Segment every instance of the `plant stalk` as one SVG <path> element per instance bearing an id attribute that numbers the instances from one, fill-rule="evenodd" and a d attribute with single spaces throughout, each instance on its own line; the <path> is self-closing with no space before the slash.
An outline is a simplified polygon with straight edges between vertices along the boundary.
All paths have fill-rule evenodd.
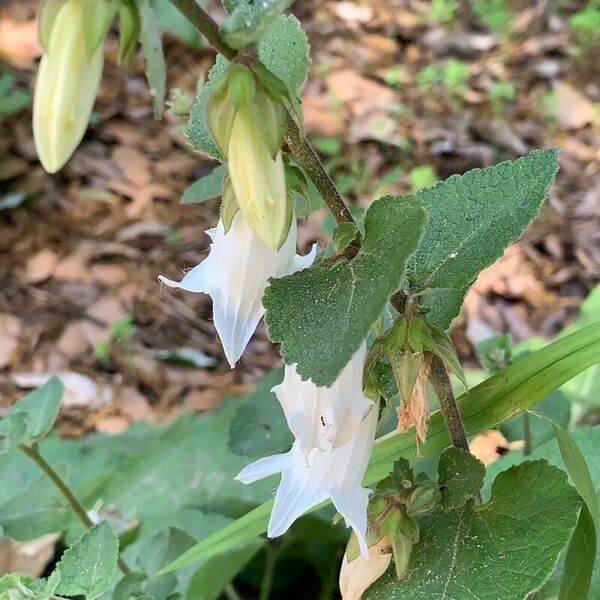
<path id="1" fill-rule="evenodd" d="M 459 410 L 457 402 L 452 389 L 450 379 L 442 360 L 438 356 L 434 356 L 432 362 L 431 381 L 438 397 L 440 406 L 446 425 L 454 446 L 464 450 L 469 450 L 469 446 L 463 422 Z"/>
<path id="2" fill-rule="evenodd" d="M 44 473 L 52 482 L 65 498 L 77 516 L 84 525 L 88 529 L 94 526 L 94 522 L 92 521 L 84 507 L 72 491 L 60 476 L 48 462 L 44 458 L 39 451 L 36 445 L 32 446 L 22 445 L 18 448 L 31 459 Z M 121 557 L 118 557 L 118 565 L 122 572 L 126 574 L 131 572 Z"/>

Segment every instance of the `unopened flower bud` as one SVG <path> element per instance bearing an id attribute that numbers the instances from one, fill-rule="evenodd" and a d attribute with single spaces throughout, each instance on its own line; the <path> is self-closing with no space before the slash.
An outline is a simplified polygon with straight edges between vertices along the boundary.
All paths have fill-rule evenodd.
<path id="1" fill-rule="evenodd" d="M 53 173 L 59 170 L 69 159 L 85 133 L 99 87 L 104 57 L 103 44 L 98 46 L 91 58 L 86 55 L 85 47 L 82 0 L 66 0 L 61 6 L 53 21 L 46 50 L 41 60 L 36 84 L 33 109 L 33 130 L 36 148 L 40 160 L 46 171 Z"/>
<path id="2" fill-rule="evenodd" d="M 439 502 L 440 498 L 440 492 L 437 482 L 427 482 L 414 490 L 407 500 L 406 505 L 407 513 L 412 516 L 422 515 L 431 512 Z"/>
<path id="3" fill-rule="evenodd" d="M 369 556 L 367 560 L 361 554 L 349 562 L 346 552 L 344 555 L 340 572 L 339 583 L 340 590 L 343 600 L 360 600 L 364 592 L 376 581 L 383 575 L 389 566 L 392 559 L 392 545 L 389 538 L 384 537 L 369 548 Z"/>
<path id="4" fill-rule="evenodd" d="M 227 72 L 223 84 L 214 91 L 207 106 L 207 123 L 216 142 L 228 161 L 229 174 L 237 202 L 246 220 L 268 247 L 278 249 L 286 239 L 290 226 L 293 206 L 287 190 L 284 164 L 281 149 L 283 139 L 285 112 L 283 103 L 266 90 L 249 69 L 242 65 L 232 65 Z"/>

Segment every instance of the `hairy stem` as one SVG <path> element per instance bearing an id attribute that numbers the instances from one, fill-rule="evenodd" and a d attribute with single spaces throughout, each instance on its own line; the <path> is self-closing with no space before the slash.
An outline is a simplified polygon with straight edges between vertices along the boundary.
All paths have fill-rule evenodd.
<path id="1" fill-rule="evenodd" d="M 289 113 L 286 123 L 286 140 L 291 154 L 301 167 L 306 171 L 327 204 L 332 214 L 338 223 L 349 222 L 354 222 L 353 218 L 330 177 L 325 170 L 317 154 L 298 127 Z M 205 36 L 212 46 L 229 60 L 233 59 L 237 54 L 236 50 L 232 48 L 222 39 L 216 22 L 193 0 L 170 0 L 201 34 Z M 359 248 L 359 240 L 356 240 L 351 246 L 355 248 L 354 255 Z"/>
<path id="2" fill-rule="evenodd" d="M 353 218 L 336 188 L 331 178 L 325 170 L 316 152 L 307 140 L 292 118 L 288 115 L 286 126 L 286 141 L 291 154 L 298 163 L 306 172 L 327 204 L 332 214 L 338 223 L 349 222 L 354 222 Z"/>
<path id="3" fill-rule="evenodd" d="M 60 476 L 48 462 L 44 458 L 40 453 L 36 445 L 32 446 L 20 445 L 19 449 L 23 452 L 38 466 L 57 488 L 65 498 L 77 516 L 87 529 L 91 528 L 94 524 L 84 507 L 72 491 Z M 129 573 L 130 571 L 128 567 L 120 556 L 118 562 L 119 567 L 123 573 Z"/>
<path id="4" fill-rule="evenodd" d="M 533 449 L 530 415 L 528 411 L 525 411 L 522 416 L 523 422 L 523 435 L 524 441 L 523 452 L 524 456 L 528 456 L 532 453 Z"/>
<path id="5" fill-rule="evenodd" d="M 465 429 L 451 385 L 449 377 L 443 362 L 438 356 L 434 356 L 432 363 L 431 381 L 438 397 L 440 406 L 446 425 L 451 437 L 454 446 L 468 451 L 469 447 Z"/>

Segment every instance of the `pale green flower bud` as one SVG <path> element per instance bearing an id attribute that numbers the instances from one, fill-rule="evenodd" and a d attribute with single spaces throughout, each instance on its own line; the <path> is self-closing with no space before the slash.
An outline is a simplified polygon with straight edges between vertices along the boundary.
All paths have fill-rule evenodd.
<path id="1" fill-rule="evenodd" d="M 236 198 L 240 208 L 248 222 L 268 247 L 278 249 L 285 240 L 290 227 L 293 207 L 287 192 L 284 164 L 280 149 L 273 158 L 263 137 L 257 116 L 251 105 L 243 104 L 237 111 L 234 119 L 228 146 L 228 159 L 229 173 Z"/>
<path id="2" fill-rule="evenodd" d="M 86 56 L 82 4 L 82 0 L 66 0 L 60 7 L 53 22 L 46 50 L 40 63 L 36 85 L 33 110 L 33 131 L 37 153 L 44 168 L 51 173 L 58 171 L 69 159 L 85 133 L 99 87 L 104 60 L 103 45 L 99 45 L 90 59 Z"/>
<path id="3" fill-rule="evenodd" d="M 287 189 L 284 164 L 281 149 L 284 134 L 285 110 L 283 102 L 279 100 L 258 81 L 250 69 L 242 65 L 234 64 L 229 67 L 223 82 L 212 94 L 207 104 L 206 117 L 209 128 L 223 155 L 227 158 L 231 183 L 237 202 L 246 220 L 268 247 L 278 249 L 286 239 L 290 228 L 293 205 Z"/>

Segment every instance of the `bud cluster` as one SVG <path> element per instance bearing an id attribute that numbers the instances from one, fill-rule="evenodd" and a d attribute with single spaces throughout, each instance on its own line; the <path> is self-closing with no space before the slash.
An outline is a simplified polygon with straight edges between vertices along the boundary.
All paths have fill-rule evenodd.
<path id="1" fill-rule="evenodd" d="M 402 403 L 397 409 L 399 431 L 405 431 L 414 425 L 416 430 L 417 452 L 420 444 L 425 443 L 429 413 L 429 382 L 433 357 L 438 356 L 456 374 L 466 387 L 465 378 L 453 345 L 447 334 L 420 316 L 416 315 L 402 315 L 397 318 L 391 328 L 377 339 L 371 349 L 366 367 L 366 378 L 377 371 L 379 358 L 384 357 L 391 367 L 396 387 Z"/>
<path id="2" fill-rule="evenodd" d="M 352 534 L 347 545 L 340 574 L 340 589 L 344 600 L 360 600 L 362 593 L 383 575 L 393 560 L 397 579 L 402 579 L 406 573 L 413 547 L 419 540 L 419 527 L 415 517 L 426 515 L 431 512 L 438 506 L 441 496 L 438 483 L 428 480 L 422 473 L 415 478 L 406 459 L 400 459 L 394 463 L 394 469 L 388 478 L 380 482 L 376 491 L 369 504 L 367 512 L 368 518 L 367 543 L 369 547 L 369 558 L 361 556 L 357 538 Z"/>

